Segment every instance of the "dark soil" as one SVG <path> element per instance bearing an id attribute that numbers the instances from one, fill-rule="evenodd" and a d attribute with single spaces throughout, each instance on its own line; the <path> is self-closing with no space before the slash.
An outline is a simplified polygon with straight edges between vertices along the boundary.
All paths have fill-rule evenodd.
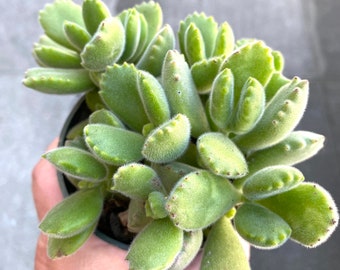
<path id="1" fill-rule="evenodd" d="M 135 234 L 128 231 L 126 227 L 122 224 L 121 220 L 118 215 L 118 214 L 123 212 L 127 210 L 127 204 L 123 204 L 115 199 L 109 199 L 105 201 L 104 206 L 101 217 L 98 224 L 97 229 L 108 236 L 126 244 L 130 244 L 135 236 Z"/>

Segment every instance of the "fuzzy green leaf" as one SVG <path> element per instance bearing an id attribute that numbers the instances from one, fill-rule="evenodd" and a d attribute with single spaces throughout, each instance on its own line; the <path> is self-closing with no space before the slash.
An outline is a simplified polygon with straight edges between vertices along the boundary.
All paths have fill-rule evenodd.
<path id="1" fill-rule="evenodd" d="M 105 3 L 99 0 L 84 0 L 82 6 L 82 14 L 84 22 L 85 22 L 86 28 L 91 35 L 93 35 L 97 30 L 102 21 L 111 16 L 110 12 Z"/>
<path id="2" fill-rule="evenodd" d="M 301 184 L 297 187 L 289 191 L 266 199 L 258 202 L 260 203 L 279 215 L 289 224 L 292 229 L 292 233 L 291 238 L 301 244 L 307 247 L 315 247 L 326 241 L 328 238 L 334 231 L 338 223 L 339 217 L 335 203 L 330 194 L 323 188 L 317 184 L 305 182 Z"/>
<path id="3" fill-rule="evenodd" d="M 271 78 L 269 82 L 268 82 L 265 87 L 266 99 L 267 104 L 275 95 L 281 88 L 283 86 L 289 83 L 291 81 L 285 77 L 282 73 L 276 72 L 274 73 L 273 73 Z"/>
<path id="4" fill-rule="evenodd" d="M 170 270 L 181 270 L 186 268 L 196 256 L 198 253 L 201 247 L 203 239 L 203 234 L 202 230 L 198 230 L 196 231 L 188 232 L 184 232 L 183 246 L 174 263 L 169 269 Z"/>
<path id="5" fill-rule="evenodd" d="M 39 65 L 50 67 L 61 68 L 79 68 L 81 67 L 80 63 L 80 59 L 79 55 L 75 52 L 71 50 L 67 49 L 61 49 L 53 46 L 39 45 L 35 45 L 33 53 L 35 58 Z"/>
<path id="6" fill-rule="evenodd" d="M 217 269 L 250 270 L 250 266 L 244 250 L 241 244 L 240 239 L 231 222 L 226 216 L 224 216 L 213 225 L 208 235 L 207 239 L 205 243 L 203 257 L 200 269 L 204 270 Z"/>
<path id="7" fill-rule="evenodd" d="M 144 109 L 151 123 L 156 127 L 169 120 L 170 118 L 170 110 L 166 95 L 163 88 L 155 77 L 148 73 L 147 72 L 139 71 L 138 82 L 137 80 L 138 86 L 138 91 L 144 106 Z"/>
<path id="8" fill-rule="evenodd" d="M 226 136 L 221 133 L 206 133 L 198 138 L 197 143 L 197 147 L 200 158 L 206 168 L 207 167 L 214 174 L 233 179 L 243 177 L 248 171 L 246 160 L 235 144 Z"/>
<path id="9" fill-rule="evenodd" d="M 152 123 L 147 123 L 147 124 L 143 126 L 142 135 L 146 137 L 152 132 L 150 131 L 153 131 L 155 127 Z"/>
<path id="10" fill-rule="evenodd" d="M 78 52 L 81 52 L 86 44 L 90 41 L 91 37 L 89 33 L 84 28 L 77 24 L 72 22 L 66 21 L 64 23 L 64 31 L 67 38 L 70 43 Z"/>
<path id="11" fill-rule="evenodd" d="M 185 47 L 185 55 L 190 66 L 194 64 L 196 62 L 198 62 L 206 58 L 205 51 L 205 46 L 203 38 L 200 31 L 195 25 L 194 23 L 190 23 L 190 24 L 186 30 L 185 35 L 184 45 Z"/>
<path id="12" fill-rule="evenodd" d="M 185 51 L 186 43 L 185 45 L 186 40 L 185 35 L 186 37 L 186 32 L 191 23 L 195 25 L 199 30 L 203 38 L 205 47 L 205 53 L 207 58 L 212 56 L 214 50 L 216 37 L 218 32 L 218 26 L 213 17 L 208 17 L 203 13 L 199 14 L 196 12 L 186 17 L 185 21 L 181 21 L 179 30 L 178 35 L 180 48 L 182 53 L 186 52 Z"/>
<path id="13" fill-rule="evenodd" d="M 257 171 L 268 166 L 283 165 L 291 166 L 299 163 L 310 158 L 316 154 L 317 154 L 320 149 L 323 148 L 325 137 L 322 135 L 311 132 L 305 131 L 294 131 L 286 138 L 279 143 L 271 147 L 261 150 L 254 152 L 248 156 L 247 160 L 248 165 L 249 173 L 246 178 L 236 179 L 235 185 L 241 186 L 245 179 Z"/>
<path id="14" fill-rule="evenodd" d="M 147 32 L 146 30 L 147 36 L 147 43 L 151 42 L 151 41 L 158 32 L 160 29 L 163 23 L 163 15 L 162 10 L 159 4 L 159 3 L 152 1 L 147 1 L 149 2 L 144 2 L 134 7 L 137 11 L 144 15 L 145 20 L 146 18 L 147 28 Z"/>
<path id="15" fill-rule="evenodd" d="M 137 163 L 131 163 L 126 165 L 119 168 L 113 177 L 113 186 L 112 190 L 119 192 L 130 198 L 135 199 L 146 200 L 151 192 L 156 191 L 162 191 L 164 190 L 161 182 L 155 171 L 151 168 L 145 165 Z"/>
<path id="16" fill-rule="evenodd" d="M 189 144 L 186 150 L 183 155 L 179 157 L 176 161 L 187 164 L 189 166 L 195 167 L 199 167 L 198 160 L 197 156 L 198 156 L 197 150 L 195 145 L 194 140 L 190 140 Z"/>
<path id="17" fill-rule="evenodd" d="M 165 189 L 169 192 L 173 189 L 174 185 L 185 175 L 198 169 L 184 163 L 176 162 L 171 162 L 173 163 L 163 164 L 158 164 L 154 163 L 152 164 L 152 168 L 156 171 L 160 178 Z"/>
<path id="18" fill-rule="evenodd" d="M 235 45 L 235 49 L 239 49 L 244 46 L 246 46 L 252 43 L 260 41 L 258 39 L 252 38 L 242 38 L 237 40 L 236 39 Z"/>
<path id="19" fill-rule="evenodd" d="M 105 109 L 107 108 L 100 96 L 97 88 L 92 91 L 88 91 L 85 96 L 85 99 L 87 107 L 93 112 L 97 110 Z"/>
<path id="20" fill-rule="evenodd" d="M 233 31 L 230 25 L 226 22 L 225 22 L 219 26 L 218 32 L 216 38 L 215 48 L 214 49 L 213 56 L 229 56 L 232 52 L 234 49 L 235 38 L 234 37 Z"/>
<path id="21" fill-rule="evenodd" d="M 248 158 L 249 167 L 252 172 L 268 166 L 279 165 L 279 164 L 286 165 L 294 165 L 308 159 L 316 154 L 319 150 L 323 148 L 325 139 L 323 135 L 307 131 L 293 131 L 289 136 L 279 143 L 271 147 L 252 153 Z"/>
<path id="22" fill-rule="evenodd" d="M 90 228 L 99 218 L 102 210 L 103 202 L 103 195 L 100 188 L 91 189 L 78 191 L 65 199 L 49 211 L 40 224 L 39 227 L 42 231 L 53 238 L 69 238 L 79 234 Z"/>
<path id="23" fill-rule="evenodd" d="M 301 183 L 304 179 L 303 174 L 297 168 L 281 165 L 275 166 L 267 167 L 257 172 L 248 178 L 247 179 L 243 187 L 243 192 L 246 198 L 250 200 L 258 200 L 262 199 L 278 194 L 285 192 L 295 187 Z"/>
<path id="24" fill-rule="evenodd" d="M 240 201 L 240 194 L 227 179 L 213 174 L 207 171 L 195 171 L 181 178 L 173 189 L 168 198 L 166 205 L 166 209 L 168 212 L 170 217 L 176 226 L 184 230 L 188 231 L 206 228 L 220 218 L 237 203 Z"/>
<path id="25" fill-rule="evenodd" d="M 120 59 L 121 62 L 127 61 L 134 56 L 135 53 L 139 45 L 140 38 L 142 29 L 140 16 L 143 16 L 137 10 L 132 8 L 124 11 L 119 15 L 119 17 L 125 29 L 125 37 L 126 39 L 125 44 L 125 48 L 123 54 Z"/>
<path id="26" fill-rule="evenodd" d="M 250 77 L 246 82 L 242 89 L 240 98 L 238 102 L 236 110 L 232 120 L 230 124 L 230 129 L 236 134 L 242 134 L 247 132 L 251 130 L 261 118 L 263 114 L 265 107 L 265 93 L 262 85 L 255 79 Z"/>
<path id="27" fill-rule="evenodd" d="M 123 26 L 121 22 L 118 18 L 110 17 L 103 21 L 99 26 L 97 31 L 92 38 L 86 45 L 81 53 L 82 65 L 87 69 L 94 71 L 104 71 L 106 67 L 115 63 L 121 56 L 124 50 L 125 44 L 125 31 Z"/>
<path id="28" fill-rule="evenodd" d="M 197 137 L 201 134 L 209 130 L 209 126 L 205 111 L 198 94 L 188 65 L 185 61 L 184 57 L 175 50 L 170 50 L 167 54 L 164 62 L 162 74 L 162 84 L 169 102 L 172 115 L 179 113 L 186 115 L 189 118 L 192 129 L 192 136 Z"/>
<path id="29" fill-rule="evenodd" d="M 48 249 L 47 251 L 49 258 L 54 259 L 64 256 L 68 256 L 76 252 L 89 238 L 93 233 L 97 225 L 95 222 L 93 225 L 79 234 L 76 235 L 69 238 L 55 238 L 49 237 L 48 240 Z"/>
<path id="30" fill-rule="evenodd" d="M 78 136 L 72 139 L 67 139 L 64 144 L 64 146 L 71 147 L 73 147 L 87 151 L 88 151 L 88 149 L 87 147 L 83 136 Z"/>
<path id="31" fill-rule="evenodd" d="M 309 91 L 308 86 L 309 86 L 308 81 L 297 78 L 294 78 L 290 84 L 283 86 L 266 107 L 263 116 L 254 128 L 249 132 L 234 138 L 234 142 L 244 151 L 256 150 L 263 149 L 278 143 L 290 134 L 297 125 L 302 117 L 307 104 Z"/>
<path id="32" fill-rule="evenodd" d="M 89 118 L 89 123 L 92 124 L 96 124 L 96 123 L 109 125 L 115 127 L 121 128 L 125 129 L 124 125 L 117 116 L 110 111 L 105 109 L 100 109 L 102 110 L 98 110 L 91 114 Z"/>
<path id="33" fill-rule="evenodd" d="M 145 204 L 146 215 L 154 219 L 159 219 L 167 217 L 168 213 L 165 209 L 165 205 L 166 199 L 163 193 L 162 193 L 158 191 L 154 191 L 149 194 L 149 195 L 147 200 Z"/>
<path id="34" fill-rule="evenodd" d="M 200 94 L 204 94 L 209 93 L 213 84 L 213 82 L 215 78 L 219 72 L 220 67 L 224 58 L 222 57 L 212 57 L 214 58 L 205 59 L 199 62 L 194 63 L 191 67 L 191 71 L 193 79 L 197 88 L 197 90 Z"/>
<path id="35" fill-rule="evenodd" d="M 282 72 L 284 68 L 284 58 L 281 52 L 279 51 L 272 51 L 272 54 L 274 58 L 274 62 L 275 70 L 279 72 Z"/>
<path id="36" fill-rule="evenodd" d="M 205 110 L 208 121 L 209 124 L 212 132 L 220 132 L 221 130 L 215 123 L 212 119 L 211 115 L 210 114 L 210 109 L 211 97 L 209 96 L 205 104 Z"/>
<path id="37" fill-rule="evenodd" d="M 139 95 L 137 83 L 138 76 L 138 72 L 135 66 L 124 63 L 122 66 L 116 64 L 111 67 L 108 67 L 106 71 L 102 76 L 100 84 L 101 91 L 99 92 L 104 102 L 110 110 L 116 114 L 124 123 L 132 129 L 141 132 L 145 124 L 149 123 L 142 101 Z M 128 108 L 125 104 L 129 104 Z"/>
<path id="38" fill-rule="evenodd" d="M 143 229 L 144 229 L 146 225 L 150 223 L 153 219 L 149 217 L 146 216 L 145 205 L 145 201 L 143 200 L 135 199 L 131 199 L 129 204 L 128 211 L 128 221 L 127 226 L 129 231 L 134 233 L 138 233 Z"/>
<path id="39" fill-rule="evenodd" d="M 154 37 L 150 42 L 147 48 L 145 49 L 144 53 L 136 65 L 138 69 L 141 69 L 149 72 L 155 76 L 159 76 L 161 73 L 163 62 L 167 52 L 170 50 L 174 49 L 175 45 L 175 37 L 172 29 L 170 25 L 165 25 Z"/>
<path id="40" fill-rule="evenodd" d="M 144 137 L 137 133 L 120 128 L 115 127 L 103 124 L 89 124 L 84 129 L 84 134 L 86 142 L 88 146 L 95 155 L 102 160 L 107 163 L 118 166 L 126 164 L 132 162 L 136 162 L 142 159 L 142 155 L 141 152 L 144 141 Z"/>
<path id="41" fill-rule="evenodd" d="M 98 71 L 89 71 L 89 75 L 94 84 L 99 88 L 100 87 L 100 83 L 101 77 L 103 73 L 104 72 Z M 99 90 L 97 89 L 96 89 L 97 91 Z"/>
<path id="42" fill-rule="evenodd" d="M 290 236 L 292 231 L 290 227 L 281 217 L 262 206 L 255 204 L 250 203 L 246 203 L 237 209 L 235 217 L 234 216 L 235 227 L 239 234 L 246 240 L 253 245 L 259 248 L 269 249 L 278 247 L 284 243 Z"/>
<path id="43" fill-rule="evenodd" d="M 66 47 L 56 42 L 52 39 L 46 35 L 42 35 L 42 37 L 41 35 L 37 43 L 37 44 L 43 46 L 50 46 L 61 49 L 66 49 Z"/>
<path id="44" fill-rule="evenodd" d="M 31 68 L 25 73 L 25 77 L 23 81 L 24 85 L 35 90 L 45 93 L 52 94 L 71 94 L 83 92 L 88 91 L 96 87 L 95 86 L 89 77 L 87 71 L 82 69 L 72 69 L 50 68 Z"/>
<path id="45" fill-rule="evenodd" d="M 101 163 L 90 153 L 81 149 L 72 147 L 60 147 L 44 154 L 43 157 L 53 164 L 59 170 L 66 174 L 79 179 L 90 181 L 99 181 L 104 179 L 107 175 L 107 170 L 106 166 Z"/>
<path id="46" fill-rule="evenodd" d="M 70 128 L 67 133 L 66 136 L 67 139 L 73 139 L 80 136 L 83 136 L 83 131 L 84 127 L 88 124 L 88 119 L 86 119 L 84 120 L 79 122 Z"/>
<path id="47" fill-rule="evenodd" d="M 140 13 L 139 16 L 140 29 L 138 45 L 134 54 L 129 60 L 129 62 L 134 63 L 138 63 L 139 60 L 143 54 L 145 50 L 149 44 L 147 39 L 148 37 L 148 26 L 147 21 L 144 16 L 144 15 Z"/>
<path id="48" fill-rule="evenodd" d="M 226 129 L 231 119 L 234 108 L 233 100 L 234 96 L 233 97 L 234 87 L 234 78 L 232 73 L 230 69 L 225 69 L 219 73 L 213 83 L 212 90 L 208 103 L 210 116 L 215 125 L 224 130 Z"/>
<path id="49" fill-rule="evenodd" d="M 126 258 L 129 262 L 129 266 L 131 270 L 168 269 L 173 263 L 180 251 L 183 245 L 183 233 L 179 228 L 175 227 L 169 219 L 160 219 L 154 221 L 150 224 L 141 232 L 137 236 L 131 245 L 130 249 Z"/>
<path id="50" fill-rule="evenodd" d="M 271 49 L 265 45 L 262 41 L 256 41 L 258 42 L 253 42 L 242 47 L 227 58 L 223 64 L 222 63 L 221 70 L 228 68 L 232 70 L 235 80 L 235 103 L 237 103 L 240 97 L 242 88 L 250 76 L 258 81 L 264 86 L 268 82 L 271 77 L 272 73 L 275 71 L 274 62 Z"/>
<path id="51" fill-rule="evenodd" d="M 51 4 L 47 4 L 44 9 L 40 11 L 39 16 L 39 21 L 44 30 L 46 35 L 58 43 L 68 48 L 73 49 L 73 47 L 68 40 L 64 31 L 64 22 L 69 21 L 77 24 L 80 26 L 85 27 L 83 20 L 82 15 L 81 7 L 72 1 L 68 0 L 56 0 Z"/>
<path id="52" fill-rule="evenodd" d="M 146 139 L 143 148 L 142 153 L 144 157 L 150 161 L 157 163 L 165 163 L 170 162 L 176 159 L 182 155 L 188 146 L 190 138 L 190 123 L 187 117 L 181 114 L 177 114 L 171 119 L 160 126 L 151 132 Z"/>

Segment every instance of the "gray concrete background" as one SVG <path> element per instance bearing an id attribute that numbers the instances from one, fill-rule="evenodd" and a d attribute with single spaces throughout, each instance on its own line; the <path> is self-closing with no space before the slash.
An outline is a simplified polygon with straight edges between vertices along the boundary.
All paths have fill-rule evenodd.
<path id="1" fill-rule="evenodd" d="M 331 192 L 336 201 L 340 206 L 340 187 L 339 178 L 340 144 L 336 138 L 340 138 L 340 75 L 340 0 L 278 0 L 274 1 L 256 0 L 231 0 L 227 1 L 201 0 L 162 1 L 165 22 L 171 24 L 177 32 L 178 19 L 183 19 L 189 13 L 195 11 L 204 11 L 209 15 L 214 15 L 219 22 L 226 20 L 233 26 L 236 37 L 253 37 L 264 39 L 268 45 L 283 52 L 286 57 L 286 75 L 290 77 L 294 75 L 309 79 L 311 83 L 311 90 L 309 106 L 300 128 L 324 134 L 327 138 L 326 146 L 319 155 L 300 166 L 308 181 L 318 182 Z M 31 170 L 48 144 L 59 132 L 66 115 L 76 101 L 75 96 L 61 97 L 40 94 L 23 87 L 21 83 L 25 69 L 35 65 L 30 53 L 33 44 L 42 32 L 37 22 L 37 14 L 44 4 L 50 2 L 46 0 L 27 1 L 13 0 L 9 3 L 1 0 L 0 5 L 2 12 L 0 19 L 0 109 L 0 167 L 3 175 L 0 179 L 1 197 L 0 237 L 1 259 L 0 269 L 23 270 L 33 269 L 33 263 L 35 244 L 38 233 L 36 217 L 31 195 Z M 252 250 L 252 266 L 254 270 L 272 269 L 281 270 L 309 270 L 337 269 L 340 262 L 340 231 L 338 230 L 327 243 L 315 249 L 306 249 L 292 242 L 286 244 L 280 248 L 272 251 Z M 139 1 L 127 0 L 104 1 L 114 10 L 130 6 Z"/>

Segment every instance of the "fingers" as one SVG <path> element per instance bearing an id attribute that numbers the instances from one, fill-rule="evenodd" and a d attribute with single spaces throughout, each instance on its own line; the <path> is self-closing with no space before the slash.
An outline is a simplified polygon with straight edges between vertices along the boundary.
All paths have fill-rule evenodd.
<path id="1" fill-rule="evenodd" d="M 39 220 L 41 220 L 51 208 L 61 201 L 63 198 L 58 182 L 56 170 L 47 160 L 41 159 L 34 168 L 32 174 L 32 187 L 33 197 L 37 212 Z M 56 148 L 58 143 L 58 139 L 56 139 L 49 145 L 48 150 Z"/>

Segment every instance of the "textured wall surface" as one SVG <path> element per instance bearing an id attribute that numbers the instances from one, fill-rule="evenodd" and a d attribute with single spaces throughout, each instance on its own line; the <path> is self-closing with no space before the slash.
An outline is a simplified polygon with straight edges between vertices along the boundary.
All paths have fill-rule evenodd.
<path id="1" fill-rule="evenodd" d="M 338 205 L 340 205 L 340 142 L 336 139 L 340 138 L 340 26 L 340 0 L 278 0 L 274 1 L 262 0 L 180 0 L 160 0 L 164 13 L 164 20 L 177 31 L 178 21 L 193 11 L 204 12 L 208 15 L 212 15 L 220 22 L 227 20 L 233 28 L 237 38 L 246 37 L 254 37 L 265 40 L 268 45 L 284 53 L 286 60 L 285 74 L 289 77 L 296 75 L 311 80 L 310 102 L 300 128 L 324 134 L 327 139 L 325 147 L 319 155 L 298 167 L 303 171 L 308 181 L 318 182 L 331 192 Z M 57 136 L 68 113 L 78 97 L 73 96 L 61 97 L 44 95 L 24 88 L 21 83 L 25 69 L 35 65 L 30 53 L 33 43 L 42 32 L 37 23 L 38 12 L 48 0 L 23 1 L 13 0 L 9 3 L 1 0 L 0 7 L 2 13 L 0 17 L 0 109 L 0 167 L 3 174 L 0 180 L 1 197 L 0 233 L 1 264 L 0 269 L 28 270 L 33 268 L 34 250 L 38 233 L 36 216 L 31 195 L 31 170 L 50 141 Z M 338 230 L 327 243 L 313 250 L 303 248 L 293 242 L 289 242 L 279 249 L 270 251 L 252 250 L 252 269 L 257 270 L 269 269 L 284 270 L 301 270 L 337 269 L 340 262 L 340 230 Z M 105 2 L 113 9 L 120 10 L 141 1 L 125 0 L 112 0 Z"/>

